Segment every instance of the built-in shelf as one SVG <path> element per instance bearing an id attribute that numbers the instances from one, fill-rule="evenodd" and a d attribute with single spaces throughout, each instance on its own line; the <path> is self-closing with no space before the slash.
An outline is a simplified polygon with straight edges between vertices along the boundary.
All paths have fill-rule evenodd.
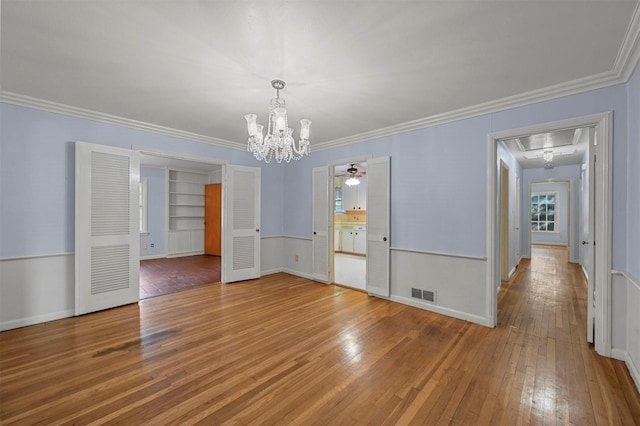
<path id="1" fill-rule="evenodd" d="M 168 189 L 168 223 L 169 231 L 168 254 L 173 255 L 195 254 L 204 252 L 204 220 L 205 186 L 209 181 L 209 176 L 203 173 L 169 170 Z"/>

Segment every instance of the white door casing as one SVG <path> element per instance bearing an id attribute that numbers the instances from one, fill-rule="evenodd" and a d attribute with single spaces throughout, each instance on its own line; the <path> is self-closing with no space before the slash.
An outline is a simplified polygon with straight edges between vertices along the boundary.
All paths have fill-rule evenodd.
<path id="1" fill-rule="evenodd" d="M 590 243 L 595 252 L 594 265 L 594 284 L 596 304 L 594 308 L 595 325 L 594 342 L 595 351 L 604 356 L 611 356 L 611 260 L 612 208 L 612 174 L 613 112 L 607 112 L 587 116 L 496 132 L 488 134 L 487 139 L 486 244 L 487 259 L 486 278 L 486 325 L 492 327 L 497 326 L 497 295 L 495 291 L 495 284 L 499 279 L 499 245 L 494 243 L 497 236 L 498 210 L 495 200 L 498 187 L 496 160 L 497 160 L 497 143 L 501 140 L 528 134 L 535 134 L 570 128 L 595 127 L 598 153 L 593 172 L 594 176 L 595 208 L 592 216 L 597 223 Z"/>
<path id="2" fill-rule="evenodd" d="M 514 244 L 515 260 L 517 266 L 520 260 L 521 254 L 521 232 L 520 228 L 521 224 L 521 199 L 520 176 L 515 176 L 515 198 L 514 221 L 514 234 L 515 240 Z"/>
<path id="3" fill-rule="evenodd" d="M 330 224 L 331 222 L 329 216 L 330 212 L 329 191 L 333 185 L 329 185 L 329 177 L 330 179 L 329 167 L 326 166 L 313 168 L 312 173 L 312 279 L 327 283 L 329 282 L 329 272 Z"/>
<path id="4" fill-rule="evenodd" d="M 233 165 L 226 165 L 224 171 L 222 220 L 223 226 L 222 267 L 222 282 L 226 283 L 252 279 L 260 277 L 260 197 L 261 193 L 259 168 Z"/>
<path id="5" fill-rule="evenodd" d="M 366 289 L 369 294 L 384 297 L 390 297 L 390 257 L 389 253 L 390 245 L 390 157 L 372 158 L 367 161 L 367 177 L 368 181 L 367 198 L 367 244 Z"/>
<path id="6" fill-rule="evenodd" d="M 82 142 L 76 142 L 75 189 L 75 316 L 135 302 L 139 299 L 139 198 L 140 165 L 139 154 L 132 150 Z"/>
<path id="7" fill-rule="evenodd" d="M 589 136 L 588 175 L 587 185 L 588 191 L 588 208 L 586 220 L 587 232 L 581 242 L 587 259 L 586 271 L 587 275 L 587 341 L 593 344 L 594 340 L 595 314 L 595 270 L 595 249 L 594 245 L 595 231 L 595 196 L 595 164 L 597 148 L 595 142 L 595 128 L 588 128 Z"/>

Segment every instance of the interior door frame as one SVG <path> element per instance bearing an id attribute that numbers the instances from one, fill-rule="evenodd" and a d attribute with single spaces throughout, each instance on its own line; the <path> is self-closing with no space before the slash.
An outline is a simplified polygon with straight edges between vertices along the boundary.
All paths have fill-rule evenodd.
<path id="1" fill-rule="evenodd" d="M 335 174 L 335 167 L 337 166 L 354 163 L 366 162 L 372 158 L 373 158 L 371 154 L 351 157 L 331 161 L 328 163 L 329 173 L 329 180 L 331 187 L 329 192 L 330 196 L 329 205 L 330 212 L 329 217 L 328 242 L 329 273 L 329 283 L 335 283 L 335 232 L 334 233 L 335 227 L 335 200 L 333 194 L 333 185 Z M 365 254 L 365 269 L 366 267 L 367 257 Z"/>
<path id="2" fill-rule="evenodd" d="M 571 262 L 576 260 L 571 257 L 571 252 L 576 244 L 574 228 L 575 228 L 575 212 L 576 198 L 574 192 L 575 182 L 575 178 L 552 178 L 554 179 L 536 180 L 532 180 L 528 181 L 526 196 L 527 194 L 528 209 L 530 209 L 531 203 L 531 198 L 533 193 L 532 188 L 533 184 L 559 183 L 567 185 L 568 200 L 561 200 L 560 203 L 567 203 L 567 239 L 568 261 Z M 524 227 L 527 234 L 527 242 L 528 246 L 527 251 L 527 256 L 531 258 L 532 235 L 531 226 L 531 217 L 530 214 L 525 217 L 525 223 Z"/>
<path id="3" fill-rule="evenodd" d="M 139 152 L 141 158 L 140 167 L 146 167 L 142 157 L 145 156 L 151 156 L 163 158 L 169 161 L 176 160 L 194 162 L 202 164 L 207 164 L 212 166 L 221 166 L 221 183 L 225 178 L 226 165 L 230 164 L 229 160 L 225 160 L 216 158 L 185 154 L 181 154 L 176 152 L 164 151 L 151 148 L 136 146 L 132 146 L 132 150 Z M 168 255 L 169 232 L 168 213 L 165 218 L 165 257 Z M 222 226 L 222 231 L 221 240 L 224 248 L 224 244 L 226 233 L 226 229 Z M 166 191 L 166 199 L 168 204 L 168 195 L 169 189 L 167 184 Z M 222 191 L 222 205 L 224 205 L 224 191 Z M 222 261 L 220 265 L 222 275 L 224 266 Z M 138 263 L 140 260 L 140 255 L 138 251 L 137 256 Z M 219 171 L 211 169 L 210 172 Z"/>
<path id="4" fill-rule="evenodd" d="M 595 234 L 595 277 L 596 295 L 595 322 L 596 333 L 594 345 L 596 352 L 604 356 L 611 356 L 611 277 L 612 177 L 613 111 L 607 112 L 491 133 L 487 134 L 486 195 L 486 251 L 487 255 L 486 278 L 486 325 L 492 327 L 497 326 L 497 295 L 495 291 L 496 285 L 500 278 L 498 232 L 499 209 L 497 204 L 498 180 L 497 145 L 500 140 L 518 137 L 524 135 L 556 131 L 570 128 L 595 127 L 598 144 L 598 158 L 594 172 L 597 177 L 595 190 L 597 199 L 595 213 L 598 223 Z M 590 151 L 590 156 L 596 155 Z"/>
<path id="5" fill-rule="evenodd" d="M 510 177 L 510 173 L 509 166 L 502 160 L 500 160 L 500 210 L 499 212 L 500 218 L 499 222 L 500 226 L 500 278 L 501 282 L 510 280 L 509 259 L 510 250 L 509 243 L 509 232 L 510 228 L 509 223 L 509 209 L 510 193 L 509 189 Z"/>

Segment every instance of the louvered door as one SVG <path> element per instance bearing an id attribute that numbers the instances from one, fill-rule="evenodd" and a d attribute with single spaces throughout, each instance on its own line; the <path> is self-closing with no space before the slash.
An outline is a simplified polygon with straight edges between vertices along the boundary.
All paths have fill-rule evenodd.
<path id="1" fill-rule="evenodd" d="M 227 165 L 225 173 L 224 195 L 223 202 L 224 207 L 223 224 L 224 241 L 222 258 L 223 262 L 222 275 L 222 281 L 226 283 L 256 278 L 260 277 L 260 168 Z"/>
<path id="2" fill-rule="evenodd" d="M 75 215 L 75 314 L 79 315 L 126 304 L 137 302 L 139 297 L 139 155 L 135 151 L 107 146 L 76 142 Z"/>

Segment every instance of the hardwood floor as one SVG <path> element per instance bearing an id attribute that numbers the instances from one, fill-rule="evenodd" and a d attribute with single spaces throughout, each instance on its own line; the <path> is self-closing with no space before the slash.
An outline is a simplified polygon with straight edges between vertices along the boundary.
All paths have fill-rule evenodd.
<path id="1" fill-rule="evenodd" d="M 184 290 L 194 287 L 221 282 L 221 260 L 220 256 L 202 255 L 142 260 L 140 264 L 140 298 L 143 299 Z"/>
<path id="2" fill-rule="evenodd" d="M 249 282 L 195 288 L 115 309 L 0 333 L 0 423 L 5 424 L 296 424 L 453 424 L 457 425 L 590 424 L 634 425 L 640 422 L 640 398 L 623 363 L 598 356 L 585 341 L 585 286 L 579 268 L 566 262 L 566 255 L 557 248 L 535 250 L 533 261 L 521 264 L 515 277 L 503 284 L 499 298 L 499 327 L 492 329 L 376 298 L 360 292 L 279 273 Z"/>

